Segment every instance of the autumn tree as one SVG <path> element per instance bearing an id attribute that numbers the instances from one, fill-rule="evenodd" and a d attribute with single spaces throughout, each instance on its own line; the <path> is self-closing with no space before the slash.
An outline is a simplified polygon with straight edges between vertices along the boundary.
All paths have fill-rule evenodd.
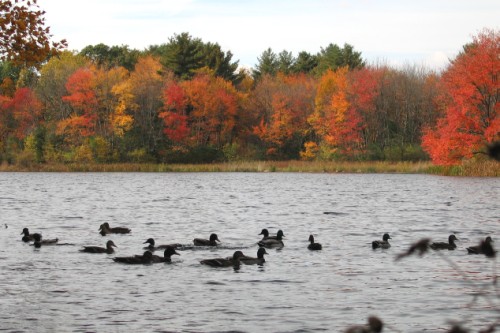
<path id="1" fill-rule="evenodd" d="M 94 135 L 96 131 L 98 115 L 96 111 L 98 107 L 98 103 L 95 89 L 96 83 L 94 70 L 91 68 L 80 68 L 73 73 L 68 79 L 66 86 L 68 95 L 62 97 L 63 101 L 68 102 L 72 109 L 71 114 L 66 118 L 58 122 L 58 133 L 67 136 L 70 144 L 77 145 L 81 144 L 83 138 Z"/>
<path id="2" fill-rule="evenodd" d="M 186 107 L 187 105 L 187 97 L 183 88 L 175 81 L 171 81 L 166 86 L 164 90 L 164 103 L 162 112 L 160 112 L 159 117 L 164 121 L 164 129 L 163 131 L 168 138 L 177 144 L 185 144 L 189 134 L 188 119 Z"/>
<path id="3" fill-rule="evenodd" d="M 144 56 L 139 59 L 129 77 L 130 91 L 133 97 L 128 108 L 134 119 L 134 126 L 130 131 L 132 141 L 130 145 L 138 149 L 144 149 L 145 153 L 153 157 L 157 155 L 160 144 L 164 138 L 162 121 L 158 116 L 162 110 L 163 98 L 163 91 L 166 79 L 173 79 L 168 77 L 174 74 L 170 72 L 166 71 L 157 58 L 150 56 Z"/>
<path id="4" fill-rule="evenodd" d="M 326 71 L 320 79 L 315 99 L 315 108 L 314 112 L 308 119 L 317 136 L 316 140 L 323 144 L 337 156 L 342 155 L 352 156 L 358 154 L 362 147 L 361 133 L 362 125 L 362 121 L 356 109 L 352 108 L 349 99 L 349 87 L 347 75 L 349 67 L 345 66 L 334 71 L 330 70 Z"/>
<path id="5" fill-rule="evenodd" d="M 189 124 L 194 145 L 198 145 L 212 146 L 219 149 L 226 144 L 231 142 L 234 134 L 233 130 L 235 126 L 239 100 L 239 95 L 232 83 L 209 73 L 200 73 L 190 81 L 185 81 L 183 84 L 186 94 L 189 112 Z"/>
<path id="6" fill-rule="evenodd" d="M 70 115 L 72 111 L 70 105 L 62 100 L 63 96 L 67 96 L 66 84 L 69 77 L 78 69 L 88 65 L 87 60 L 80 56 L 74 54 L 68 51 L 64 51 L 57 57 L 53 57 L 40 68 L 40 75 L 35 90 L 43 105 L 44 110 L 44 117 L 47 122 L 56 122 L 60 120 L 65 119 Z"/>
<path id="7" fill-rule="evenodd" d="M 41 116 L 42 110 L 42 106 L 33 91 L 29 88 L 21 88 L 16 90 L 12 98 L 0 96 L 0 161 L 6 157 L 8 161 L 14 158 L 14 153 L 21 153 L 24 141 L 31 135 L 38 131 L 36 129 L 43 127 Z M 43 159 L 42 152 L 43 138 L 39 140 L 38 158 L 39 162 Z M 34 160 L 36 156 L 31 157 Z"/>
<path id="8" fill-rule="evenodd" d="M 0 61 L 0 95 L 13 96 L 15 89 L 17 80 L 18 80 L 21 69 L 20 67 L 15 65 L 9 61 Z"/>
<path id="9" fill-rule="evenodd" d="M 62 40 L 58 42 L 51 42 L 50 27 L 46 26 L 45 17 L 45 13 L 38 5 L 36 0 L 18 0 L 14 1 L 0 1 L 0 59 L 3 61 L 11 61 L 24 67 L 29 67 L 33 66 L 38 67 L 52 55 L 56 54 L 67 46 L 66 40 Z"/>
<path id="10" fill-rule="evenodd" d="M 314 110 L 314 99 L 316 87 L 316 82 L 312 77 L 304 74 L 292 75 L 286 75 L 281 73 L 274 77 L 266 76 L 258 82 L 254 93 L 250 99 L 254 106 L 254 110 L 259 116 L 258 123 L 254 126 L 253 131 L 264 147 L 267 158 L 292 159 L 298 158 L 301 149 L 308 136 L 310 127 L 307 120 Z"/>
<path id="11" fill-rule="evenodd" d="M 351 103 L 363 119 L 364 126 L 362 132 L 363 143 L 367 151 L 367 158 L 371 159 L 394 160 L 418 160 L 427 158 L 420 146 L 420 140 L 423 128 L 434 122 L 436 115 L 435 98 L 440 90 L 437 74 L 416 66 L 407 66 L 403 68 L 395 69 L 384 66 L 369 66 L 349 72 L 349 78 L 351 90 Z"/>
<path id="12" fill-rule="evenodd" d="M 456 164 L 464 159 L 472 157 L 475 152 L 483 151 L 486 144 L 500 139 L 500 119 L 498 102 L 500 87 L 500 82 L 498 78 L 500 71 L 500 33 L 496 30 L 484 30 L 474 37 L 472 42 L 464 47 L 462 51 L 453 61 L 444 73 L 442 79 L 447 94 L 441 97 L 444 105 L 443 114 L 434 128 L 429 127 L 422 138 L 422 144 L 431 157 L 434 163 L 443 165 Z"/>
<path id="13" fill-rule="evenodd" d="M 19 139 L 24 139 L 29 134 L 38 126 L 40 125 L 42 110 L 42 105 L 31 88 L 22 88 L 17 90 L 12 99 L 11 104 L 14 118 L 16 122 L 15 136 Z"/>

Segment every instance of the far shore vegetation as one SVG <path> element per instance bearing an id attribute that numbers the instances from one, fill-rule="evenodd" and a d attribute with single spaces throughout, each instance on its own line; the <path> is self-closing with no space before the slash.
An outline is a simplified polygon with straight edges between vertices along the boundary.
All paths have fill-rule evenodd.
<path id="1" fill-rule="evenodd" d="M 500 159 L 500 117 L 498 103 L 498 80 L 500 33 L 499 29 L 485 28 L 472 37 L 442 71 L 437 72 L 424 66 L 410 65 L 396 68 L 383 63 L 368 63 L 353 45 L 331 43 L 315 52 L 302 51 L 295 55 L 286 49 L 278 53 L 270 47 L 262 52 L 254 68 L 242 68 L 231 52 L 223 50 L 218 43 L 204 41 L 185 32 L 175 34 L 162 44 L 152 45 L 141 51 L 126 46 L 90 45 L 79 51 L 67 51 L 67 41 L 52 42 L 49 27 L 45 27 L 44 13 L 34 1 L 20 0 L 15 3 L 7 1 L 0 11 L 0 23 L 13 29 L 0 29 L 0 171 L 151 172 L 304 172 L 351 173 L 418 173 L 461 176 L 499 176 L 499 163 L 487 158 Z M 39 36 L 37 46 L 22 36 Z M 19 24 L 19 17 L 26 17 L 33 25 Z"/>
<path id="2" fill-rule="evenodd" d="M 327 161 L 238 161 L 218 163 L 194 164 L 165 164 L 143 163 L 113 163 L 109 164 L 87 163 L 73 163 L 16 165 L 4 163 L 0 165 L 0 172 L 283 172 L 326 173 L 388 173 L 411 174 L 429 174 L 447 176 L 488 177 L 500 177 L 500 163 L 496 161 L 483 161 L 466 161 L 459 165 L 447 166 L 439 166 L 427 161 L 419 162 L 389 162 L 385 161 L 353 162 Z"/>

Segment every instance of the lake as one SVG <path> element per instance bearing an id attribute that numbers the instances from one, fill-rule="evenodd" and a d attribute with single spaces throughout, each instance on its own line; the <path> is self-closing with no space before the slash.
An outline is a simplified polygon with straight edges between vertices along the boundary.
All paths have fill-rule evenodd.
<path id="1" fill-rule="evenodd" d="M 494 260 L 481 256 L 467 254 L 466 248 L 490 234 L 499 248 L 500 216 L 500 178 L 461 178 L 424 175 L 380 174 L 230 173 L 0 173 L 0 331 L 21 332 L 341 332 L 351 325 L 365 323 L 369 315 L 379 316 L 386 325 L 383 332 L 445 332 L 454 320 L 476 332 L 499 318 L 500 298 L 493 288 Z M 262 227 L 275 234 L 281 228 L 285 235 L 283 249 L 269 249 L 265 265 L 234 268 L 212 268 L 200 264 L 199 260 L 231 256 L 236 249 L 255 257 Z M 145 240 L 151 237 L 159 244 L 180 243 L 187 245 L 171 264 L 127 265 L 113 262 L 112 257 L 142 254 Z M 452 232 L 459 238 L 456 251 L 432 252 L 395 261 L 395 256 L 423 237 L 445 242 Z M 24 227 L 67 245 L 34 247 L 21 241 L 21 232 Z M 79 252 L 83 245 L 103 246 L 109 238 L 117 245 L 115 254 L 90 254 Z M 207 238 L 214 231 L 222 242 L 217 248 L 191 248 L 193 238 Z M 113 226 L 125 226 L 133 230 L 130 234 L 101 236 L 97 229 L 104 221 Z M 372 250 L 371 241 L 382 238 L 384 232 L 390 233 L 392 248 L 384 250 Z M 323 245 L 323 251 L 308 251 L 307 246 L 310 233 Z M 473 297 L 483 291 L 487 296 Z"/>

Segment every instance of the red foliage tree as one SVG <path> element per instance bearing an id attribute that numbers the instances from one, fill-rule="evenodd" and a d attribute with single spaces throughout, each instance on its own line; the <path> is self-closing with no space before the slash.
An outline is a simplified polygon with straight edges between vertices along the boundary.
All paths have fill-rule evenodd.
<path id="1" fill-rule="evenodd" d="M 81 68 L 74 72 L 67 80 L 66 87 L 69 95 L 61 97 L 73 107 L 73 112 L 69 118 L 60 121 L 58 125 L 58 132 L 67 134 L 71 141 L 76 144 L 81 141 L 81 137 L 87 137 L 95 134 L 95 130 L 97 117 L 96 111 L 98 107 L 98 103 L 95 88 L 95 74 L 88 68 Z"/>
<path id="2" fill-rule="evenodd" d="M 41 120 L 42 110 L 42 105 L 32 90 L 28 88 L 20 88 L 15 93 L 11 101 L 11 106 L 16 124 L 16 128 L 14 134 L 18 139 L 23 139 L 36 127 L 37 127 Z"/>
<path id="3" fill-rule="evenodd" d="M 177 83 L 173 82 L 172 84 L 167 85 L 164 91 L 164 111 L 159 113 L 159 117 L 164 121 L 164 132 L 167 137 L 176 143 L 180 143 L 187 138 L 189 133 L 188 118 L 185 112 L 187 101 L 185 93 L 182 87 L 180 87 Z"/>
<path id="4" fill-rule="evenodd" d="M 444 114 L 437 122 L 436 128 L 427 128 L 422 139 L 422 145 L 429 154 L 434 163 L 444 165 L 456 164 L 465 158 L 471 158 L 475 152 L 481 151 L 486 144 L 500 139 L 500 122 L 498 101 L 500 88 L 498 76 L 500 72 L 500 35 L 498 31 L 486 30 L 473 37 L 473 42 L 465 46 L 463 51 L 452 63 L 443 75 L 443 82 L 447 95 L 442 97 L 445 103 Z"/>

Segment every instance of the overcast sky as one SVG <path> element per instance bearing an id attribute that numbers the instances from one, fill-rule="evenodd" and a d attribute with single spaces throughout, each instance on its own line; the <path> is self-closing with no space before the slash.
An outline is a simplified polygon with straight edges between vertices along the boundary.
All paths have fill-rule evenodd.
<path id="1" fill-rule="evenodd" d="M 224 51 L 232 51 L 234 60 L 239 60 L 240 65 L 253 67 L 264 50 L 271 47 L 276 54 L 285 49 L 295 56 L 302 50 L 314 54 L 332 42 L 341 46 L 349 42 L 369 62 L 382 62 L 396 66 L 408 64 L 425 66 L 435 69 L 442 69 L 474 35 L 484 28 L 498 29 L 500 20 L 500 0 L 259 0 L 38 0 L 39 6 L 46 11 L 46 24 L 51 27 L 54 40 L 67 39 L 70 50 L 80 50 L 86 46 L 103 43 L 109 46 L 124 45 L 141 50 L 153 45 L 167 43 L 170 36 L 185 32 L 206 42 L 218 43 Z"/>

